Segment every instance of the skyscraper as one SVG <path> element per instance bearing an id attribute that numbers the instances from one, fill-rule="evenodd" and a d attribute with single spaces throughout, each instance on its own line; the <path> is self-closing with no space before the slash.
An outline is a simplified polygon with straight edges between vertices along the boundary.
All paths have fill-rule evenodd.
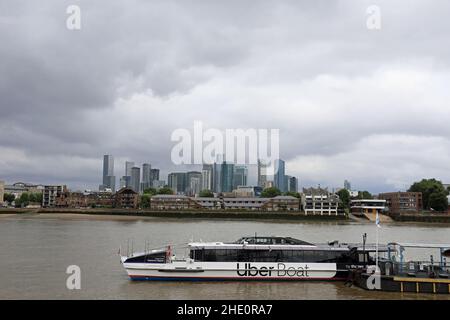
<path id="1" fill-rule="evenodd" d="M 135 165 L 135 163 L 130 161 L 126 161 L 125 164 L 125 176 L 130 176 L 131 178 L 131 170 Z"/>
<path id="2" fill-rule="evenodd" d="M 238 186 L 247 186 L 248 170 L 246 166 L 237 165 L 234 169 L 233 182 L 233 189 L 237 189 Z"/>
<path id="3" fill-rule="evenodd" d="M 131 187 L 132 189 L 131 181 L 132 169 L 135 165 L 135 163 L 130 161 L 126 161 L 125 164 L 125 175 L 121 177 L 120 182 L 120 186 L 121 188 L 126 187 Z"/>
<path id="4" fill-rule="evenodd" d="M 219 193 L 222 191 L 221 188 L 221 164 L 218 163 L 214 163 L 213 166 L 212 182 L 213 192 Z"/>
<path id="5" fill-rule="evenodd" d="M 144 163 L 142 166 L 142 182 L 146 183 L 151 181 L 151 165 L 147 163 Z"/>
<path id="6" fill-rule="evenodd" d="M 234 183 L 233 184 L 234 176 L 234 164 L 228 163 L 227 164 L 225 160 L 221 166 L 220 179 L 221 191 L 219 192 L 232 192 Z"/>
<path id="7" fill-rule="evenodd" d="M 158 169 L 151 169 L 150 172 L 150 180 L 153 185 L 153 181 L 157 181 L 159 180 L 160 170 Z"/>
<path id="8" fill-rule="evenodd" d="M 221 165 L 225 158 L 225 156 L 221 154 L 216 155 L 216 160 L 212 166 L 212 191 L 218 193 L 222 192 L 221 177 L 221 173 L 222 165 Z"/>
<path id="9" fill-rule="evenodd" d="M 152 187 L 156 189 L 159 189 L 164 187 L 165 185 L 166 187 L 166 182 L 163 180 L 153 180 L 152 183 Z"/>
<path id="10" fill-rule="evenodd" d="M 176 193 L 174 194 L 183 194 L 186 192 L 187 184 L 187 174 L 182 172 L 179 172 L 175 173 L 170 173 L 168 176 L 168 184 L 171 189 Z"/>
<path id="11" fill-rule="evenodd" d="M 142 191 L 146 189 L 151 187 L 151 165 L 147 163 L 144 163 L 142 166 L 142 178 L 141 189 Z"/>
<path id="12" fill-rule="evenodd" d="M 287 186 L 285 174 L 285 163 L 283 160 L 279 159 L 275 161 L 274 185 L 277 188 L 282 192 L 286 192 L 287 190 Z"/>
<path id="13" fill-rule="evenodd" d="M 266 183 L 267 179 L 267 170 L 266 166 L 264 166 L 260 160 L 258 160 L 257 171 L 257 185 L 260 187 L 264 187 Z"/>
<path id="14" fill-rule="evenodd" d="M 187 173 L 187 184 L 186 193 L 192 196 L 199 194 L 200 192 L 202 176 L 201 172 L 193 171 Z"/>
<path id="15" fill-rule="evenodd" d="M 208 190 L 212 191 L 213 189 L 213 165 L 208 164 L 204 164 L 203 167 L 201 174 L 201 189 L 204 190 Z"/>
<path id="16" fill-rule="evenodd" d="M 288 182 L 288 191 L 291 192 L 298 192 L 298 179 L 295 177 L 287 176 L 289 177 Z"/>
<path id="17" fill-rule="evenodd" d="M 115 192 L 115 186 L 114 165 L 114 159 L 112 155 L 104 155 L 103 162 L 103 175 L 102 186 L 101 184 L 99 188 L 102 192 L 102 190 L 111 189 L 112 192 Z"/>
<path id="18" fill-rule="evenodd" d="M 122 176 L 120 179 L 120 188 L 126 187 L 130 186 L 131 178 L 130 176 Z"/>
<path id="19" fill-rule="evenodd" d="M 345 189 L 349 191 L 351 190 L 351 185 L 350 181 L 346 180 L 344 182 L 344 189 Z"/>
<path id="20" fill-rule="evenodd" d="M 131 177 L 130 186 L 133 190 L 134 191 L 139 193 L 140 191 L 140 168 L 138 167 L 132 167 L 131 170 Z"/>

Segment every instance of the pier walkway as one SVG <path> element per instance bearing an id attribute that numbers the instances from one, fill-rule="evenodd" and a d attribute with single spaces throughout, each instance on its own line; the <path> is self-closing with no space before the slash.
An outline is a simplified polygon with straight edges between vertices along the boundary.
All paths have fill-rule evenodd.
<path id="1" fill-rule="evenodd" d="M 388 223 L 393 222 L 393 219 L 391 217 L 381 214 L 379 215 L 380 223 Z M 369 220 L 375 222 L 376 218 L 376 214 L 374 213 L 365 213 L 364 216 Z"/>

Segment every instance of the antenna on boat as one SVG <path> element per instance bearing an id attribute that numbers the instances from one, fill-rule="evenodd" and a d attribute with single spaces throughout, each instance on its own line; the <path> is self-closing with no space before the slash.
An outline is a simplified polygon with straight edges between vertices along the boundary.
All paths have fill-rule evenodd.
<path id="1" fill-rule="evenodd" d="M 379 213 L 377 210 L 376 215 L 376 268 L 375 270 L 376 274 L 379 274 L 379 270 L 380 270 L 378 265 L 379 259 L 378 254 L 379 256 L 379 228 L 381 228 L 380 224 L 380 220 Z"/>
<path id="2" fill-rule="evenodd" d="M 147 249 L 148 250 L 147 238 L 146 240 L 145 238 L 144 253 L 144 254 L 146 258 L 145 259 L 147 258 L 148 253 Z"/>
<path id="3" fill-rule="evenodd" d="M 366 257 L 365 246 L 367 237 L 367 233 L 364 233 L 363 236 L 363 260 L 364 258 L 363 262 L 366 263 Z"/>

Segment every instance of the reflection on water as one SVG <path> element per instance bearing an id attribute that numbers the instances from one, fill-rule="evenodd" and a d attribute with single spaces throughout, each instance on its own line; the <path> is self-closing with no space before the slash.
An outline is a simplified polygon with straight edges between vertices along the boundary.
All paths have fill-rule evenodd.
<path id="1" fill-rule="evenodd" d="M 273 235 L 290 236 L 313 242 L 324 242 L 337 239 L 343 242 L 360 242 L 363 233 L 368 233 L 368 243 L 375 240 L 375 226 L 371 224 L 362 224 L 338 222 L 322 223 L 301 223 L 270 221 L 198 220 L 147 218 L 141 220 L 69 218 L 28 215 L 0 217 L 0 274 L 0 298 L 5 299 L 418 299 L 450 299 L 447 295 L 435 295 L 368 292 L 354 287 L 349 288 L 338 282 L 193 282 L 131 282 L 119 262 L 117 253 L 119 246 L 126 248 L 127 240 L 132 239 L 135 251 L 144 249 L 145 245 L 155 247 L 169 243 L 185 243 L 191 239 L 198 240 L 231 241 L 245 235 Z M 384 225 L 380 231 L 381 242 L 401 241 L 408 242 L 450 243 L 450 225 L 397 225 Z M 66 268 L 70 265 L 78 265 L 81 269 L 81 290 L 66 290 Z"/>

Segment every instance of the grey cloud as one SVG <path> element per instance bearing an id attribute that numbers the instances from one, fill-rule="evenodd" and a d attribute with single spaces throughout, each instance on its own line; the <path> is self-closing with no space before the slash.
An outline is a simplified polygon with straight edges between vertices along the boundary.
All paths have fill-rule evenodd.
<path id="1" fill-rule="evenodd" d="M 433 4 L 422 1 L 377 1 L 382 11 L 382 30 L 370 31 L 365 28 L 366 9 L 373 1 L 158 1 L 77 1 L 82 11 L 82 31 L 68 31 L 65 27 L 66 7 L 74 1 L 9 1 L 0 3 L 0 148 L 1 178 L 9 180 L 66 180 L 69 185 L 96 187 L 103 153 L 112 153 L 119 159 L 116 164 L 117 175 L 121 175 L 123 159 L 131 159 L 139 163 L 149 161 L 167 171 L 176 169 L 169 162 L 172 130 L 180 127 L 191 128 L 194 120 L 202 120 L 207 126 L 220 128 L 281 128 L 282 156 L 295 166 L 295 161 L 317 156 L 340 160 L 330 169 L 311 167 L 309 173 L 295 168 L 305 183 L 336 185 L 344 175 L 375 189 L 392 188 L 395 184 L 387 176 L 376 182 L 371 176 L 360 178 L 344 165 L 347 160 L 367 168 L 373 163 L 360 149 L 360 144 L 373 135 L 402 136 L 435 137 L 426 143 L 437 145 L 450 139 L 450 131 L 446 122 L 450 115 L 447 107 L 450 47 L 447 40 L 450 24 L 446 16 L 450 6 L 447 1 L 437 1 Z M 404 158 L 399 150 L 379 145 L 379 152 L 392 155 L 380 160 L 424 168 L 421 159 L 414 157 Z M 437 171 L 427 172 L 450 180 L 447 169 L 436 162 Z M 401 170 L 394 180 L 403 181 L 414 177 Z M 37 162 L 49 163 L 41 168 L 30 165 Z M 345 168 L 336 176 L 337 163 Z"/>

